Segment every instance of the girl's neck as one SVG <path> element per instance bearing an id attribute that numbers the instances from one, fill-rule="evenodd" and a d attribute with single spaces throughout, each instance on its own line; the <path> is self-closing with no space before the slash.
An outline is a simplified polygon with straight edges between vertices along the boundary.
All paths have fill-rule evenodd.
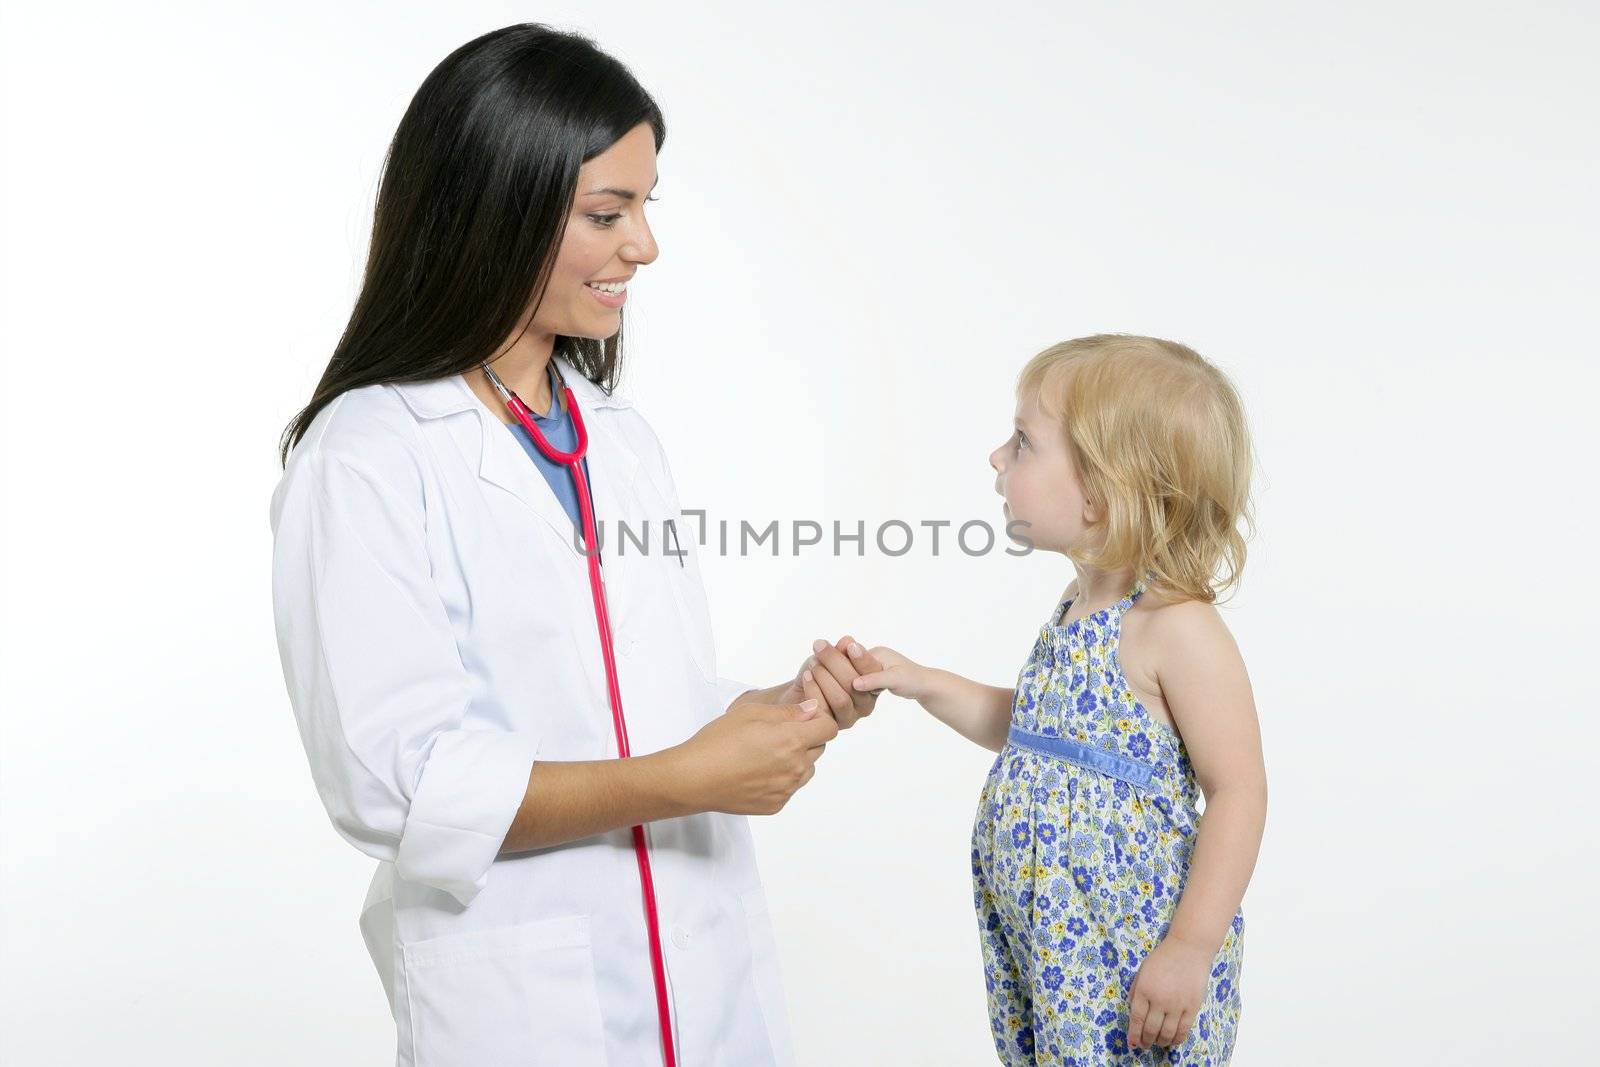
<path id="1" fill-rule="evenodd" d="M 1079 606 L 1089 612 L 1102 609 L 1118 602 L 1133 588 L 1134 576 L 1131 568 L 1108 571 L 1099 570 L 1075 563 L 1078 591 L 1075 598 Z"/>

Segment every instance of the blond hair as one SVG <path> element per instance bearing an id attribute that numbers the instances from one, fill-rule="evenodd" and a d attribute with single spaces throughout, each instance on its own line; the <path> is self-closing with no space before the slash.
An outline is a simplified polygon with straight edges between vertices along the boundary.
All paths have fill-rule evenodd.
<path id="1" fill-rule="evenodd" d="M 1036 395 L 1041 410 L 1059 422 L 1087 499 L 1102 510 L 1103 540 L 1076 562 L 1102 570 L 1132 569 L 1136 575 L 1152 574 L 1154 588 L 1210 603 L 1240 579 L 1247 547 L 1238 527 L 1241 520 L 1254 532 L 1250 500 L 1252 448 L 1243 408 L 1234 386 L 1224 373 L 1183 344 L 1150 337 L 1108 334 L 1080 338 L 1053 345 L 1033 357 L 1018 376 L 1017 396 Z"/>

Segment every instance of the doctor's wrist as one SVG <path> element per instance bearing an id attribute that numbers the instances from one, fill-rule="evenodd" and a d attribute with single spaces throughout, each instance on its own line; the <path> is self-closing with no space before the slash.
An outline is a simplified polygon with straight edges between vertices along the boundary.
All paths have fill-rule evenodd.
<path id="1" fill-rule="evenodd" d="M 705 783 L 701 782 L 686 742 L 643 757 L 636 757 L 635 761 L 644 766 L 651 784 L 651 793 L 664 813 L 660 818 L 682 818 L 710 811 Z"/>
<path id="2" fill-rule="evenodd" d="M 734 708 L 746 704 L 774 704 L 779 703 L 781 698 L 789 687 L 789 683 L 781 683 L 762 689 L 746 690 L 731 702 L 726 710 L 730 711 Z"/>

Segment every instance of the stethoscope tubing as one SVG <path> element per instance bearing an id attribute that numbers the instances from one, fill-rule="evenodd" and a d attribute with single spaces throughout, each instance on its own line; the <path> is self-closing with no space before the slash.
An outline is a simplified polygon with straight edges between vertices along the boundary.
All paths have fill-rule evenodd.
<path id="1" fill-rule="evenodd" d="M 589 487 L 580 465 L 587 451 L 588 437 L 582 414 L 558 367 L 555 371 L 567 411 L 571 413 L 577 438 L 573 450 L 564 452 L 551 444 L 537 426 L 531 411 L 486 363 L 482 369 L 545 458 L 565 466 L 573 483 L 578 503 L 591 593 L 607 681 L 608 692 L 619 758 L 630 758 L 631 753 L 616 664 L 600 558 L 597 529 Z M 656 898 L 645 827 L 637 824 L 631 828 L 641 886 L 665 1067 L 677 1067 Z"/>

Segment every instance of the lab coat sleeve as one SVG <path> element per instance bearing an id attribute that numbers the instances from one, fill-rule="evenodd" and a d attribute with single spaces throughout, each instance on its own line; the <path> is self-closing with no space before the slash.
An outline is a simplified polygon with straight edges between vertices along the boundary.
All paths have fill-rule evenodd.
<path id="1" fill-rule="evenodd" d="M 719 703 L 725 713 L 734 700 L 745 692 L 763 687 L 754 684 L 719 676 L 716 681 Z"/>
<path id="2" fill-rule="evenodd" d="M 528 734 L 463 726 L 472 691 L 445 610 L 432 579 L 419 491 L 403 495 L 364 462 L 320 451 L 307 457 L 303 479 L 285 499 L 274 527 L 273 598 L 285 678 L 319 795 L 337 831 L 358 849 L 381 860 L 393 861 L 399 877 L 446 891 L 465 907 L 481 890 L 525 793 L 539 738 Z"/>

